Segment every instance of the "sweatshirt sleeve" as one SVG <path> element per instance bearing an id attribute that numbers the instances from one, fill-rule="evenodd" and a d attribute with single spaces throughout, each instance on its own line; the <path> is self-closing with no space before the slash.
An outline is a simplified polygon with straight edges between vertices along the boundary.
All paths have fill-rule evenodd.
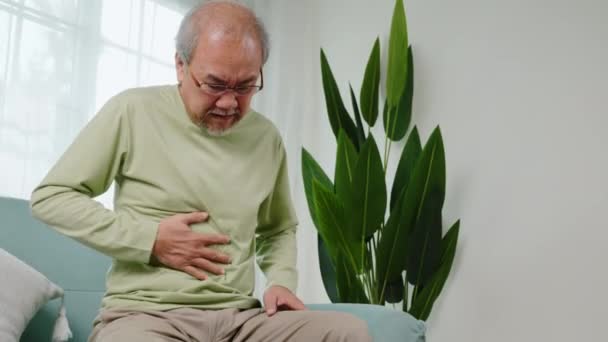
<path id="1" fill-rule="evenodd" d="M 129 125 L 127 113 L 128 108 L 119 95 L 108 101 L 94 118 L 90 121 L 32 194 L 30 203 L 33 216 L 54 228 L 61 233 L 115 259 L 132 262 L 148 263 L 158 228 L 155 222 L 134 218 L 129 215 L 108 210 L 93 198 L 107 191 L 114 180 L 120 181 L 121 168 L 129 156 Z"/>
<path id="2" fill-rule="evenodd" d="M 273 190 L 261 205 L 258 216 L 258 225 L 256 239 L 257 262 L 267 279 L 266 288 L 275 285 L 282 285 L 295 293 L 298 279 L 296 267 L 297 251 L 296 238 L 297 218 L 292 204 L 289 185 L 286 154 L 282 144 L 279 145 L 280 165 Z"/>

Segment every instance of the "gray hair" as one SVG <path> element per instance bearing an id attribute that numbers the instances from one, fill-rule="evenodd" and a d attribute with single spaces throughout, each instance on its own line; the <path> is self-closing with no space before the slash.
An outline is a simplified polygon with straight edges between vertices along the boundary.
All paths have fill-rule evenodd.
<path id="1" fill-rule="evenodd" d="M 211 4 L 226 3 L 238 6 L 248 12 L 251 16 L 253 20 L 253 27 L 260 41 L 260 45 L 262 49 L 262 60 L 264 65 L 269 57 L 270 46 L 268 33 L 260 18 L 256 16 L 254 12 L 248 7 L 242 4 L 232 0 L 211 0 L 202 3 L 190 9 L 182 20 L 175 40 L 178 57 L 185 63 L 188 64 L 197 45 L 200 32 L 199 23 L 200 17 L 198 14 L 207 6 Z"/>

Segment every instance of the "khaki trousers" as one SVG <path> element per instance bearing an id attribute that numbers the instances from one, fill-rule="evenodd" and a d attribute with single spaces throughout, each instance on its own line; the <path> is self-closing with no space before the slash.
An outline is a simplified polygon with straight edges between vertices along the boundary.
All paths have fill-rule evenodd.
<path id="1" fill-rule="evenodd" d="M 203 310 L 188 308 L 166 311 L 141 311 L 107 310 L 101 312 L 95 321 L 95 326 L 88 342 L 164 342 L 168 341 L 193 342 L 236 342 L 247 341 L 256 342 L 260 341 L 277 342 L 315 342 L 319 341 L 334 342 L 368 342 L 372 341 L 368 331 L 366 322 L 347 313 L 326 311 L 280 311 L 270 317 L 260 308 L 245 310 L 234 309 L 214 310 Z"/>

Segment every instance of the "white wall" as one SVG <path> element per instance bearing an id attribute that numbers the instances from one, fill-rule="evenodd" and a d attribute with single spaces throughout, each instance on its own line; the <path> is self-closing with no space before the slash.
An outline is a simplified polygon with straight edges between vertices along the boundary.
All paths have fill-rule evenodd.
<path id="1" fill-rule="evenodd" d="M 449 1 L 406 0 L 411 41 L 414 45 L 416 64 L 414 118 L 425 138 L 436 124 L 441 124 L 447 151 L 448 184 L 445 211 L 446 225 L 462 217 L 461 238 L 453 272 L 429 322 L 429 341 L 607 341 L 605 325 L 608 311 L 608 272 L 604 263 L 608 260 L 608 227 L 604 211 L 608 205 L 608 135 L 608 84 L 608 3 L 601 0 L 564 1 L 560 0 L 471 0 Z M 257 107 L 274 119 L 287 138 L 294 196 L 301 220 L 300 243 L 300 295 L 308 302 L 326 301 L 318 271 L 313 227 L 308 216 L 301 180 L 299 147 L 304 144 L 332 174 L 335 145 L 327 122 L 321 88 L 318 48 L 324 46 L 344 94 L 349 79 L 358 93 L 367 56 L 375 37 L 380 34 L 385 52 L 393 1 L 345 0 L 322 1 L 262 0 L 252 1 L 273 33 L 274 52 L 267 68 L 269 89 L 259 96 Z"/>

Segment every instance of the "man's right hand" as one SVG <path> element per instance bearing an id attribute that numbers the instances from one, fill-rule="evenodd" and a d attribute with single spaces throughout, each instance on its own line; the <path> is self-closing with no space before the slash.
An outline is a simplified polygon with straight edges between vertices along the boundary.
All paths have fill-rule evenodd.
<path id="1" fill-rule="evenodd" d="M 163 219 L 160 223 L 155 243 L 153 247 L 152 253 L 156 260 L 166 266 L 187 273 L 200 280 L 206 280 L 208 276 L 205 272 L 210 272 L 216 274 L 224 274 L 224 269 L 215 263 L 230 264 L 231 258 L 227 255 L 209 247 L 210 245 L 221 244 L 227 244 L 231 241 L 228 236 L 216 234 L 205 234 L 193 232 L 189 225 L 207 221 L 209 215 L 204 212 L 194 212 L 186 214 L 179 214 Z"/>

